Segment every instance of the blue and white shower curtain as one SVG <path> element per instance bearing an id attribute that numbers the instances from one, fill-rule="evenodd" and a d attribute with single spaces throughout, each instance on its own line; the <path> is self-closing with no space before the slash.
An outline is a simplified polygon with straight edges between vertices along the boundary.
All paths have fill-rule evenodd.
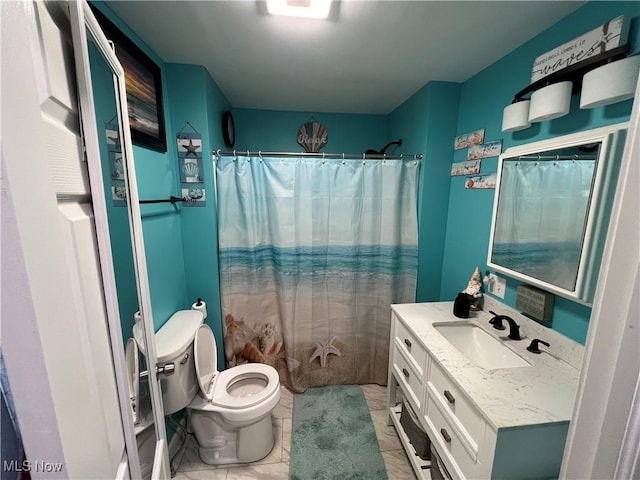
<path id="1" fill-rule="evenodd" d="M 228 366 L 249 362 L 264 362 L 279 370 L 281 381 L 295 391 L 302 391 L 310 386 L 375 383 L 386 385 L 390 326 L 390 304 L 415 302 L 417 262 L 417 197 L 419 160 L 371 160 L 230 156 L 220 156 L 216 162 L 219 234 L 219 253 L 225 353 Z"/>

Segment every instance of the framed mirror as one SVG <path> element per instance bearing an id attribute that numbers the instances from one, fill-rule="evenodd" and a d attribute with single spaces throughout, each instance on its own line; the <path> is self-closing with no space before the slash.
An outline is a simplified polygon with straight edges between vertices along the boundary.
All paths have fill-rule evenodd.
<path id="1" fill-rule="evenodd" d="M 487 265 L 499 272 L 558 295 L 586 304 L 591 304 L 595 288 L 626 131 L 627 124 L 619 124 L 507 149 L 499 159 Z"/>
<path id="2" fill-rule="evenodd" d="M 113 363 L 123 426 L 128 474 L 121 477 L 158 479 L 170 477 L 170 470 L 160 384 L 155 372 L 157 364 L 149 282 L 147 271 L 135 167 L 127 106 L 124 71 L 113 50 L 112 45 L 101 29 L 88 4 L 82 0 L 68 3 L 71 22 L 81 116 L 82 135 L 85 145 L 99 253 Z M 141 388 L 137 346 L 145 351 L 146 369 L 152 373 L 147 376 L 145 388 Z M 141 313 L 140 320 L 142 335 L 133 342 L 128 340 L 133 334 L 134 314 L 138 309 Z M 146 393 L 147 403 L 140 401 L 139 393 Z"/>

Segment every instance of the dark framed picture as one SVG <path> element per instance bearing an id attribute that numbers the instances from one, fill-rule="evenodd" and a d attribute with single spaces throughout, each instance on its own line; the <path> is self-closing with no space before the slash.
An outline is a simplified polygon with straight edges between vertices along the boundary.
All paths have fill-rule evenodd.
<path id="1" fill-rule="evenodd" d="M 96 8 L 91 4 L 92 10 L 104 32 L 107 38 L 115 44 L 115 53 L 125 72 L 127 101 L 132 139 L 134 144 L 161 152 L 167 152 L 162 95 L 161 71 L 158 65 L 151 59 Z"/>

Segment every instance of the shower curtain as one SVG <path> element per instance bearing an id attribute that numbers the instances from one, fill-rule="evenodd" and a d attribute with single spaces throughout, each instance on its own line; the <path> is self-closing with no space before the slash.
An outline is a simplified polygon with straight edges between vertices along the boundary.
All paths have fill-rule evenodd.
<path id="1" fill-rule="evenodd" d="M 219 234 L 219 254 L 225 354 L 228 366 L 249 362 L 267 363 L 277 368 L 282 383 L 299 392 L 311 386 L 375 383 L 386 385 L 390 326 L 390 304 L 415 302 L 417 259 L 417 195 L 419 160 L 326 159 L 314 157 L 219 156 L 216 162 Z"/>

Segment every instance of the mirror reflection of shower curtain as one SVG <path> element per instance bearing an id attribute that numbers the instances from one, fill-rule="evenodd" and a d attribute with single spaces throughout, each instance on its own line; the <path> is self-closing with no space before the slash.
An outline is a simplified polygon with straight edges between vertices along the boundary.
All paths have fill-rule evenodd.
<path id="1" fill-rule="evenodd" d="M 415 302 L 417 262 L 417 197 L 419 160 L 346 160 L 340 159 L 225 156 L 216 159 L 220 270 L 225 354 L 228 366 L 249 362 L 264 362 L 279 370 L 281 381 L 297 392 L 312 385 L 386 383 L 389 345 L 390 304 Z"/>
<path id="2" fill-rule="evenodd" d="M 503 163 L 498 215 L 492 257 L 492 261 L 516 271 L 568 290 L 575 289 L 594 174 L 595 160 L 526 161 L 514 159 Z"/>

